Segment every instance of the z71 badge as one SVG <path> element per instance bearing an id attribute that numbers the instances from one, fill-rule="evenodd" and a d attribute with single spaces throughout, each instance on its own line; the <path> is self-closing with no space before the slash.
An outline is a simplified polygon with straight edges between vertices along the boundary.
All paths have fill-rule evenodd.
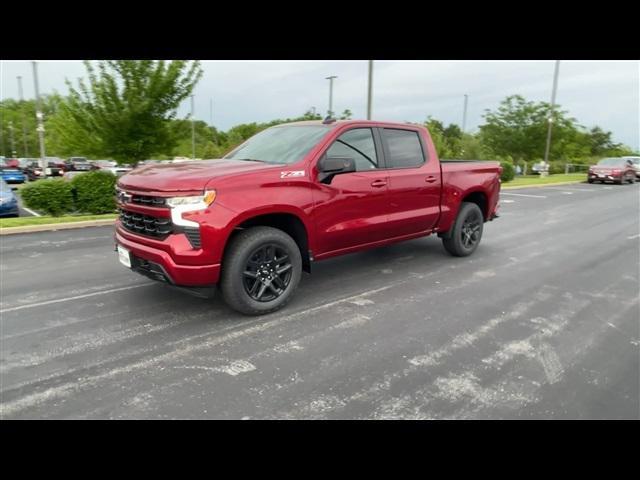
<path id="1" fill-rule="evenodd" d="M 300 177 L 304 177 L 306 172 L 302 171 L 282 171 L 280 175 L 280 178 L 287 178 Z"/>

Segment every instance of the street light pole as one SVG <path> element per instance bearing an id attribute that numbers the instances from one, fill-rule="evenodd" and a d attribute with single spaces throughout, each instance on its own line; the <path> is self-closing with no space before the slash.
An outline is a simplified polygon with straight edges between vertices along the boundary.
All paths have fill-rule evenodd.
<path id="1" fill-rule="evenodd" d="M 329 80 L 330 82 L 329 95 L 329 108 L 328 113 L 329 117 L 333 117 L 332 103 L 333 101 L 333 80 L 339 77 L 335 76 L 329 76 L 329 77 L 324 78 Z"/>
<path id="2" fill-rule="evenodd" d="M 367 109 L 367 120 L 371 120 L 372 112 L 372 89 L 373 67 L 373 60 L 368 60 L 368 86 Z"/>
<path id="3" fill-rule="evenodd" d="M 553 118 L 557 88 L 558 77 L 559 73 L 559 66 L 560 62 L 558 59 L 555 63 L 554 77 L 553 84 L 550 111 L 548 121 L 548 127 L 546 145 L 545 151 L 544 162 L 545 166 L 548 166 L 548 160 L 550 149 L 551 137 Z"/>
<path id="4" fill-rule="evenodd" d="M 468 100 L 468 96 L 466 93 L 464 96 L 463 119 L 462 122 L 462 132 L 465 133 L 466 129 L 467 114 Z"/>
<path id="5" fill-rule="evenodd" d="M 191 115 L 192 137 L 192 159 L 195 159 L 195 134 L 194 113 L 194 95 L 190 95 L 191 101 Z"/>
<path id="6" fill-rule="evenodd" d="M 17 76 L 19 91 L 19 99 L 21 103 L 21 107 L 22 112 L 21 112 L 23 132 L 23 151 L 24 157 L 29 157 L 27 138 L 27 133 L 26 122 L 24 112 L 24 107 L 22 103 L 24 100 L 23 95 L 22 80 L 22 76 Z"/>
<path id="7" fill-rule="evenodd" d="M 13 123 L 11 120 L 8 122 L 9 128 L 9 133 L 11 149 L 11 155 L 14 159 L 16 156 L 15 144 L 14 137 L 14 132 Z"/>
<path id="8" fill-rule="evenodd" d="M 38 124 L 37 129 L 39 138 L 40 156 L 40 163 L 44 177 L 46 177 L 47 167 L 45 157 L 44 132 L 43 115 L 41 107 L 41 102 L 39 93 L 39 89 L 37 67 L 37 62 L 32 61 L 33 72 L 36 102 L 36 115 Z"/>

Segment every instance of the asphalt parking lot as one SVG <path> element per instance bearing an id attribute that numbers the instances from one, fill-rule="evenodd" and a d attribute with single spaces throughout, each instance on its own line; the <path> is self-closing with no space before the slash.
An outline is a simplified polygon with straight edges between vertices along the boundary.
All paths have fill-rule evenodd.
<path id="1" fill-rule="evenodd" d="M 263 419 L 639 419 L 640 335 L 639 273 L 640 257 L 640 184 L 618 186 L 579 184 L 503 191 L 500 219 L 486 224 L 482 244 L 471 258 L 455 258 L 446 254 L 439 239 L 432 237 L 316 263 L 313 275 L 305 275 L 294 300 L 282 311 L 254 319 L 231 312 L 219 299 L 201 300 L 155 283 L 120 266 L 114 252 L 111 226 L 1 237 L 1 418 L 92 419 L 172 418 Z"/>

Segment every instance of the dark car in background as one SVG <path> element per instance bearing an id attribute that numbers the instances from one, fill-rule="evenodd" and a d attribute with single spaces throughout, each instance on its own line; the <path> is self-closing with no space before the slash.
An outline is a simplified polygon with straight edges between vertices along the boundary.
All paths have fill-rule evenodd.
<path id="1" fill-rule="evenodd" d="M 25 171 L 31 163 L 40 161 L 36 158 L 19 158 L 18 161 L 19 164 L 18 167 L 21 171 L 25 172 Z"/>
<path id="2" fill-rule="evenodd" d="M 609 181 L 619 184 L 627 183 L 634 183 L 636 179 L 636 171 L 633 167 L 631 161 L 621 158 L 604 158 L 597 163 L 597 164 L 590 167 L 588 173 L 588 182 L 591 183 L 598 181 L 602 183 Z"/>
<path id="3" fill-rule="evenodd" d="M 27 176 L 29 181 L 32 181 L 47 177 L 47 176 L 56 177 L 62 176 L 64 172 L 64 169 L 59 167 L 58 164 L 52 161 L 47 162 L 47 166 L 44 172 L 42 168 L 39 161 L 31 162 L 24 171 Z"/>
<path id="4" fill-rule="evenodd" d="M 0 178 L 5 182 L 9 184 L 15 184 L 24 183 L 27 177 L 19 167 L 15 167 L 0 166 Z"/>
<path id="5" fill-rule="evenodd" d="M 89 171 L 94 170 L 99 168 L 93 165 L 84 157 L 70 157 L 65 163 L 66 168 L 64 169 L 67 171 Z"/>
<path id="6" fill-rule="evenodd" d="M 0 217 L 11 216 L 19 216 L 18 204 L 17 199 L 11 188 L 4 180 L 0 179 Z"/>

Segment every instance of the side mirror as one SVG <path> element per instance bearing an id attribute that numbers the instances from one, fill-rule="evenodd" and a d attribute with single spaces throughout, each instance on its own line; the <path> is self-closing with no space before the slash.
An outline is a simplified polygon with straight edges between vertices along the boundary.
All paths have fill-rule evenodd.
<path id="1" fill-rule="evenodd" d="M 318 164 L 318 170 L 320 171 L 319 180 L 322 183 L 330 184 L 333 177 L 338 174 L 348 173 L 357 171 L 356 170 L 355 160 L 350 157 L 333 157 L 323 156 Z"/>

